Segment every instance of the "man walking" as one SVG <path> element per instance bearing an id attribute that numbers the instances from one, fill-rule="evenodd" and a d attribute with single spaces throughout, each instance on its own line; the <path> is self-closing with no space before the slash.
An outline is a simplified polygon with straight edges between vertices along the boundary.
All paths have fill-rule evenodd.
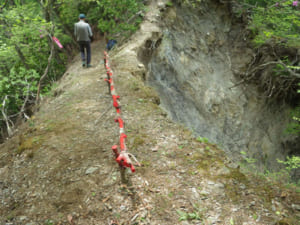
<path id="1" fill-rule="evenodd" d="M 90 65 L 91 59 L 91 48 L 90 44 L 91 42 L 91 38 L 93 35 L 91 28 L 89 24 L 85 22 L 85 14 L 80 14 L 79 17 L 79 22 L 75 23 L 74 32 L 76 39 L 79 44 L 80 48 L 82 62 L 82 66 L 85 67 L 91 67 L 91 63 Z M 85 53 L 85 48 L 86 50 L 86 56 Z"/>

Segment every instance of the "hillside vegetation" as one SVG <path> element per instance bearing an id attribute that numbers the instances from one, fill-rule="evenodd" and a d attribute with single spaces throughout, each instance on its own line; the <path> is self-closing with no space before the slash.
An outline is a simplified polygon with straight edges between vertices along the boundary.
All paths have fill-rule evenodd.
<path id="1" fill-rule="evenodd" d="M 93 28 L 96 39 L 99 34 L 106 34 L 108 38 L 114 38 L 123 39 L 127 37 L 138 28 L 138 24 L 142 21 L 144 10 L 144 6 L 141 1 L 129 0 L 131 1 L 114 1 L 113 4 L 109 1 L 87 0 L 82 1 L 72 0 L 48 0 L 44 1 L 26 0 L 6 0 L 1 2 L 0 9 L 0 87 L 0 107 L 2 112 L 0 115 L 0 121 L 1 132 L 0 139 L 12 135 L 14 129 L 14 125 L 24 119 L 27 120 L 32 114 L 32 106 L 37 103 L 40 97 L 48 93 L 51 89 L 52 84 L 60 78 L 65 71 L 67 63 L 71 60 L 75 49 L 78 48 L 74 39 L 73 32 L 74 23 L 77 22 L 79 14 L 83 12 L 87 15 L 89 22 Z M 60 49 L 51 38 L 56 37 L 65 48 Z M 41 96 L 36 96 L 39 91 Z"/>

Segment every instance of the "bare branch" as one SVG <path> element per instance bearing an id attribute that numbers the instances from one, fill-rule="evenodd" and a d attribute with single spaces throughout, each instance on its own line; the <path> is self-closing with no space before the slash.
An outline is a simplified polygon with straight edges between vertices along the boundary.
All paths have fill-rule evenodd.
<path id="1" fill-rule="evenodd" d="M 27 88 L 27 93 L 24 101 L 20 111 L 19 114 L 19 118 L 21 119 L 23 113 L 25 115 L 23 116 L 27 119 L 29 119 L 29 117 L 25 114 L 24 110 L 25 112 L 25 108 L 27 103 L 29 99 L 30 89 L 30 83 L 28 83 Z M 27 80 L 26 81 L 27 83 Z"/>
<path id="2" fill-rule="evenodd" d="M 13 130 L 10 126 L 10 122 L 12 123 L 9 119 L 6 114 L 5 107 L 5 106 L 7 99 L 7 94 L 4 98 L 1 109 L 2 114 L 4 118 L 7 128 L 8 135 L 10 138 L 13 134 Z"/>
<path id="3" fill-rule="evenodd" d="M 292 70 L 284 63 L 279 59 L 277 60 L 279 61 L 271 61 L 260 65 L 255 68 L 249 72 L 249 74 L 253 73 L 260 69 L 270 65 L 276 65 L 278 64 L 283 66 L 287 72 L 291 73 L 289 74 L 297 78 L 300 78 L 300 74 L 297 73 Z"/>
<path id="4" fill-rule="evenodd" d="M 41 88 L 41 84 L 46 77 L 48 73 L 50 66 L 53 55 L 54 49 L 54 44 L 52 40 L 51 41 L 51 50 L 50 54 L 48 58 L 48 63 L 43 75 L 41 77 L 38 84 L 38 89 L 36 99 L 36 103 L 38 106 L 40 99 L 40 94 Z"/>
<path id="5" fill-rule="evenodd" d="M 289 0 L 285 0 L 278 2 L 266 8 L 269 9 L 273 7 L 277 6 L 283 3 L 288 1 Z"/>
<path id="6" fill-rule="evenodd" d="M 228 88 L 231 89 L 245 82 L 250 80 L 254 77 L 256 72 L 259 70 L 264 68 L 270 65 L 282 65 L 287 72 L 291 74 L 290 75 L 296 78 L 300 79 L 300 74 L 295 72 L 291 69 L 284 63 L 279 59 L 277 60 L 279 61 L 270 61 L 266 63 L 260 65 L 249 71 L 249 68 L 244 74 L 244 78 L 239 82 Z"/>

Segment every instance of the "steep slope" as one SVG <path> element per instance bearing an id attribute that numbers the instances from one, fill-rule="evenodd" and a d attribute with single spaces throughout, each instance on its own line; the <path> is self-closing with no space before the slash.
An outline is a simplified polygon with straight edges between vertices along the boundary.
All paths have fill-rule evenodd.
<path id="1" fill-rule="evenodd" d="M 122 114 L 126 127 L 128 148 L 142 164 L 134 174 L 127 173 L 130 182 L 126 185 L 121 184 L 118 167 L 112 156 L 111 146 L 118 143 L 119 129 L 114 121 L 115 113 L 111 107 L 112 103 L 111 97 L 107 94 L 107 86 L 103 79 L 106 77 L 102 62 L 103 43 L 99 42 L 93 44 L 93 68 L 83 69 L 77 56 L 51 96 L 44 100 L 39 112 L 20 128 L 16 135 L 0 146 L 0 197 L 1 201 L 0 216 L 0 224 L 69 224 L 67 216 L 72 217 L 73 224 L 79 225 L 104 224 L 126 224 L 261 224 L 269 225 L 281 221 L 281 224 L 297 224 L 297 215 L 299 207 L 299 196 L 291 190 L 284 190 L 264 180 L 242 174 L 236 164 L 227 159 L 223 151 L 216 146 L 195 139 L 189 130 L 169 120 L 166 113 L 158 107 L 159 99 L 156 93 L 150 88 L 144 85 L 141 77 L 146 71 L 137 58 L 138 49 L 160 30 L 155 21 L 160 13 L 154 0 L 140 31 L 126 44 L 110 53 L 117 92 L 121 96 Z"/>
<path id="2" fill-rule="evenodd" d="M 151 38 L 140 51 L 140 57 L 149 70 L 146 79 L 159 93 L 163 107 L 167 110 L 171 118 L 184 124 L 194 131 L 197 135 L 208 138 L 212 142 L 217 143 L 233 158 L 238 159 L 241 151 L 247 152 L 248 156 L 258 159 L 263 168 L 273 169 L 278 167 L 277 158 L 284 160 L 288 154 L 298 155 L 300 147 L 300 138 L 289 135 L 284 132 L 291 119 L 290 114 L 291 107 L 287 104 L 282 103 L 268 104 L 268 98 L 259 90 L 257 86 L 246 83 L 235 85 L 242 82 L 238 78 L 238 74 L 245 72 L 254 59 L 254 51 L 248 46 L 247 33 L 243 29 L 244 24 L 232 16 L 227 4 L 223 4 L 218 1 L 203 1 L 201 11 L 187 7 L 174 7 L 167 9 L 164 15 L 161 31 Z"/>

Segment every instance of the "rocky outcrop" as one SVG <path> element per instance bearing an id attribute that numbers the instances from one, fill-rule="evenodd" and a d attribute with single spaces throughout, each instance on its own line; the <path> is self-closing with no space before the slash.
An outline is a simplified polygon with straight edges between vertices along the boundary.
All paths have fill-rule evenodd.
<path id="1" fill-rule="evenodd" d="M 146 41 L 139 53 L 140 59 L 145 63 L 148 70 L 146 77 L 147 82 L 156 88 L 161 98 L 161 105 L 169 114 L 171 118 L 184 124 L 194 131 L 196 135 L 208 138 L 211 142 L 216 143 L 226 150 L 234 159 L 241 158 L 241 151 L 247 152 L 248 157 L 253 157 L 260 161 L 260 165 L 270 168 L 278 166 L 276 158 L 284 159 L 286 155 L 294 153 L 300 148 L 299 139 L 283 134 L 290 119 L 289 112 L 290 108 L 286 105 L 268 105 L 257 88 L 248 84 L 234 85 L 240 81 L 235 77 L 235 72 L 245 70 L 253 58 L 253 51 L 246 46 L 247 41 L 242 32 L 242 25 L 234 23 L 226 6 L 219 3 L 211 3 L 200 11 L 194 9 L 179 7 L 173 7 L 166 10 L 162 31 Z"/>

